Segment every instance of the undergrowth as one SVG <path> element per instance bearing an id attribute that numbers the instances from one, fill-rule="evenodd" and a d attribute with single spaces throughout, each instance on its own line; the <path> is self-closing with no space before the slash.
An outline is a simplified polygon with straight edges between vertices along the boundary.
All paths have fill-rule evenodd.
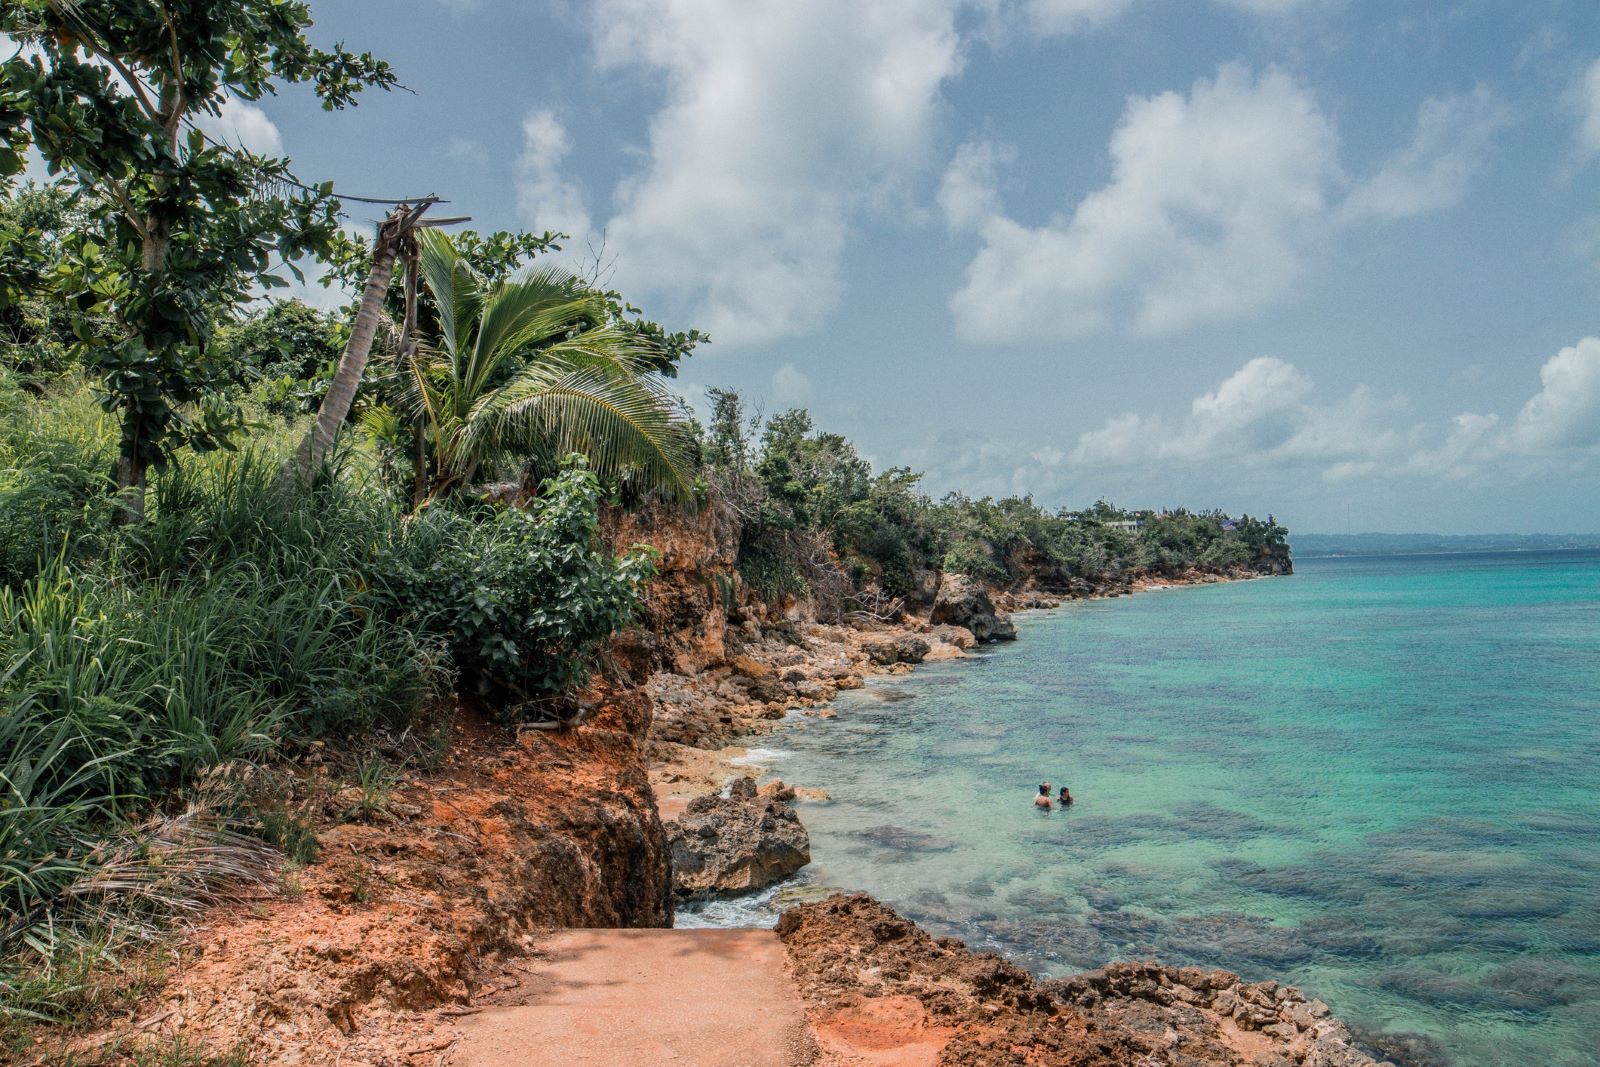
<path id="1" fill-rule="evenodd" d="M 249 452 L 182 456 L 152 480 L 149 519 L 142 527 L 114 528 L 105 483 L 115 435 L 81 387 L 67 380 L 39 398 L 0 377 L 0 1037 L 9 1040 L 39 1020 L 74 1022 L 103 1003 L 95 968 L 113 971 L 162 928 L 223 896 L 280 886 L 279 864 L 311 862 L 316 846 L 309 820 L 258 771 L 267 761 L 294 761 L 328 738 L 359 754 L 363 738 L 378 733 L 416 737 L 423 765 L 443 757 L 449 734 L 429 713 L 445 706 L 459 678 L 515 716 L 522 701 L 558 699 L 584 680 L 595 648 L 632 613 L 648 559 L 613 559 L 598 547 L 598 485 L 582 468 L 566 471 L 528 510 L 436 508 L 410 518 L 360 454 L 343 453 L 307 485 L 280 472 L 295 433 L 282 430 Z M 369 755 L 353 762 L 364 814 L 383 808 L 399 777 L 395 767 Z"/>

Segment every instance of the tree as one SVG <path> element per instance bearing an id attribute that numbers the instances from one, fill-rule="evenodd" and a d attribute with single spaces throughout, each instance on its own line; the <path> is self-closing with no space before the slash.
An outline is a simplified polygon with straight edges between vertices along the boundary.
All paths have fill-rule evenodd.
<path id="1" fill-rule="evenodd" d="M 122 417 L 117 477 L 125 521 L 143 519 L 145 474 L 183 444 L 205 450 L 225 443 L 234 425 L 216 405 L 204 403 L 223 374 L 208 351 L 217 317 L 246 302 L 254 285 L 285 285 L 272 269 L 326 248 L 337 230 L 331 182 L 312 189 L 293 182 L 287 163 L 214 142 L 195 125 L 235 100 L 255 101 L 284 83 L 309 83 L 327 110 L 346 107 L 365 87 L 396 84 L 389 64 L 336 45 L 328 51 L 309 44 L 310 8 L 297 0 L 9 0 L 0 11 L 0 29 L 27 46 L 0 67 L 0 150 L 0 176 L 17 173 L 22 147 L 31 140 L 53 175 L 61 174 L 115 232 L 108 241 L 82 241 L 69 261 L 63 292 L 84 307 L 109 310 L 115 327 L 103 334 L 86 329 L 79 336 L 87 364 L 103 377 L 106 407 Z"/>
<path id="2" fill-rule="evenodd" d="M 344 316 L 321 311 L 296 298 L 273 302 L 255 310 L 247 318 L 220 328 L 216 343 L 235 381 L 245 383 L 260 379 L 309 379 L 319 374 L 338 358 L 350 330 Z"/>
<path id="3" fill-rule="evenodd" d="M 631 333 L 610 320 L 605 297 L 562 270 L 547 267 L 489 284 L 461 254 L 449 237 L 435 230 L 420 231 L 421 273 L 439 316 L 438 338 L 406 361 L 412 414 L 421 420 L 430 463 L 416 502 L 437 498 L 471 483 L 487 463 L 533 460 L 551 471 L 566 453 L 583 454 L 598 475 L 680 498 L 691 492 L 686 427 L 662 385 L 650 370 L 650 355 Z"/>

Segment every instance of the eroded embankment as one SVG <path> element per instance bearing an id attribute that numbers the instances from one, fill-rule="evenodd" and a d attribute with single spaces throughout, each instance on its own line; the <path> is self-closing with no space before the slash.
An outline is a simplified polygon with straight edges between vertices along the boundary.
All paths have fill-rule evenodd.
<path id="1" fill-rule="evenodd" d="M 511 731 L 462 715 L 449 753 L 436 771 L 403 784 L 363 821 L 344 821 L 332 794 L 318 826 L 319 860 L 286 876 L 282 893 L 217 910 L 166 953 L 165 982 L 121 1017 L 67 1042 L 42 1034 L 31 1062 L 59 1064 L 69 1047 L 83 1062 L 130 1063 L 139 1049 L 170 1050 L 179 1045 L 199 1055 L 242 1053 L 249 1064 L 432 1065 L 454 1040 L 452 1015 L 495 985 L 499 957 L 523 951 L 535 930 L 553 927 L 662 927 L 671 925 L 669 874 L 662 830 L 640 748 L 649 720 L 649 700 L 639 692 L 598 689 L 590 695 L 597 712 L 585 726 L 569 732 Z M 303 792 L 316 795 L 315 773 L 307 772 Z"/>

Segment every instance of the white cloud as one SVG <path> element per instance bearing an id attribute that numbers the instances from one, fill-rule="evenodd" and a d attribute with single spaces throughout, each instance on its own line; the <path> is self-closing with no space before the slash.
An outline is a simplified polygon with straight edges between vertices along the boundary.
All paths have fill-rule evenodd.
<path id="1" fill-rule="evenodd" d="M 1157 465 L 1178 469 L 1269 469 L 1287 478 L 1299 471 L 1328 481 L 1418 477 L 1509 481 L 1562 463 L 1583 465 L 1600 459 L 1600 338 L 1588 337 L 1550 358 L 1540 369 L 1542 387 L 1509 422 L 1494 413 L 1463 413 L 1441 424 L 1414 420 L 1403 397 L 1384 400 L 1378 391 L 1360 386 L 1344 399 L 1330 402 L 1319 398 L 1311 380 L 1292 364 L 1270 356 L 1250 360 L 1213 390 L 1195 399 L 1185 417 L 1174 419 L 1157 414 L 1122 414 L 1079 436 L 1067 460 L 1079 469 L 1141 470 Z"/>
<path id="2" fill-rule="evenodd" d="M 1253 15 L 1269 17 L 1284 16 L 1310 7 L 1326 5 L 1330 0 L 1214 0 L 1221 6 L 1235 9 Z"/>
<path id="3" fill-rule="evenodd" d="M 1540 376 L 1543 388 L 1521 409 L 1511 430 L 1512 441 L 1521 449 L 1532 452 L 1544 452 L 1569 448 L 1589 448 L 1600 444 L 1600 338 L 1586 337 L 1573 346 L 1564 348 L 1541 368 Z"/>
<path id="4" fill-rule="evenodd" d="M 1460 96 L 1431 98 L 1422 104 L 1411 145 L 1395 154 L 1373 176 L 1356 187 L 1344 203 L 1344 215 L 1348 220 L 1405 218 L 1452 206 L 1464 198 L 1471 180 L 1483 166 L 1495 134 L 1510 122 L 1510 112 L 1483 86 Z"/>
<path id="5" fill-rule="evenodd" d="M 591 224 L 581 188 L 563 176 L 562 165 L 572 150 L 565 127 L 549 109 L 535 109 L 523 121 L 523 149 L 518 162 L 517 181 L 518 205 L 523 218 L 532 229 L 563 232 L 581 240 L 591 233 Z"/>
<path id="6" fill-rule="evenodd" d="M 1405 217 L 1449 206 L 1462 198 L 1507 113 L 1486 90 L 1424 102 L 1412 141 L 1339 204 L 1347 182 L 1336 130 L 1308 89 L 1280 68 L 1257 73 L 1230 63 L 1187 92 L 1131 98 L 1110 143 L 1111 180 L 1079 201 L 1073 211 L 1039 226 L 1021 225 L 1003 212 L 998 191 L 999 150 L 981 143 L 962 146 L 946 175 L 940 202 L 952 227 L 975 230 L 982 242 L 951 305 L 960 335 L 971 341 L 1075 338 L 1112 328 L 1151 337 L 1250 317 L 1291 298 L 1316 255 L 1342 228 L 1363 220 Z"/>
<path id="7" fill-rule="evenodd" d="M 224 99 L 218 115 L 201 115 L 195 124 L 208 136 L 235 147 L 240 147 L 254 154 L 271 157 L 280 157 L 284 154 L 282 137 L 278 128 L 260 107 L 229 95 Z"/>
<path id="8" fill-rule="evenodd" d="M 762 4 L 743 0 L 603 0 L 594 10 L 595 53 L 603 69 L 640 71 L 665 91 L 665 102 L 650 124 L 646 164 L 617 188 L 618 215 L 608 224 L 608 242 L 618 253 L 618 285 L 678 300 L 687 316 L 723 342 L 758 343 L 815 329 L 837 302 L 841 254 L 863 214 L 895 204 L 907 178 L 924 168 L 939 111 L 941 85 L 963 66 L 954 15 L 960 0 L 881 0 L 867 5 L 844 0 Z"/>
<path id="9" fill-rule="evenodd" d="M 1600 155 L 1600 59 L 1596 59 L 1587 69 L 1570 91 L 1569 98 L 1579 118 L 1579 124 L 1576 134 L 1576 148 L 1580 162 L 1587 162 Z"/>
<path id="10" fill-rule="evenodd" d="M 812 384 L 809 378 L 791 362 L 786 362 L 772 375 L 771 398 L 775 405 L 783 407 L 792 407 L 803 406 L 809 402 L 812 394 Z"/>
<path id="11" fill-rule="evenodd" d="M 999 184 L 1001 170 L 1016 159 L 1014 147 L 985 141 L 967 143 L 960 146 L 951 165 L 944 174 L 938 194 L 938 202 L 948 224 L 954 229 L 964 229 L 979 226 L 986 219 L 997 215 L 1000 210 Z"/>
<path id="12" fill-rule="evenodd" d="M 1038 227 L 1026 227 L 995 211 L 977 225 L 984 244 L 969 268 L 966 284 L 951 300 L 959 331 L 968 339 L 1019 339 L 1032 336 L 1078 337 L 1126 320 L 1136 334 L 1166 334 L 1199 324 L 1237 319 L 1283 299 L 1304 269 L 1309 247 L 1325 228 L 1329 193 L 1339 176 L 1336 133 L 1307 90 L 1281 69 L 1256 74 L 1232 63 L 1196 83 L 1187 96 L 1172 92 L 1131 100 L 1111 142 L 1112 180 L 1080 201 L 1072 216 Z M 968 191 L 961 203 L 976 204 L 981 199 Z"/>

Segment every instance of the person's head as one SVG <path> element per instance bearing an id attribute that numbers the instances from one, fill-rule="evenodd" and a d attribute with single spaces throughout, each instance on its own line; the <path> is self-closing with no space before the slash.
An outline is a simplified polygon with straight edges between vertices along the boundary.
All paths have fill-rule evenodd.
<path id="1" fill-rule="evenodd" d="M 1067 786 L 1063 785 L 1060 790 L 1060 795 L 1065 796 L 1069 795 L 1069 790 Z"/>
<path id="2" fill-rule="evenodd" d="M 1039 794 L 1042 796 L 1048 796 L 1051 788 L 1050 783 L 1046 782 L 1039 786 Z"/>

